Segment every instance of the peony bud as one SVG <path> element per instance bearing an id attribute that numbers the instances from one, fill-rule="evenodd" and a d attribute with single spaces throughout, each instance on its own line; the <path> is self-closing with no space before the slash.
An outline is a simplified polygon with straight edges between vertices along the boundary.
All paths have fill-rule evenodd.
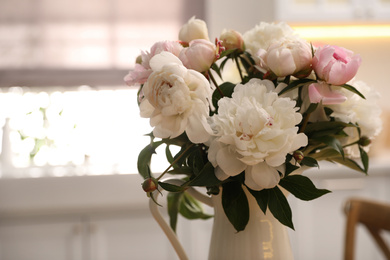
<path id="1" fill-rule="evenodd" d="M 222 44 L 227 50 L 232 49 L 237 49 L 244 50 L 244 43 L 242 35 L 238 32 L 234 30 L 224 30 L 221 35 L 220 38 L 220 39 L 222 42 Z"/>
<path id="2" fill-rule="evenodd" d="M 366 136 L 364 136 L 360 138 L 358 142 L 360 146 L 367 146 L 371 144 L 371 140 Z"/>
<path id="3" fill-rule="evenodd" d="M 361 63 L 361 58 L 358 54 L 354 55 L 353 52 L 344 48 L 336 46 L 332 46 L 326 45 L 326 46 L 318 48 L 315 52 L 312 63 L 312 66 L 318 77 L 318 78 L 323 80 L 329 84 L 336 85 L 342 85 L 346 83 L 352 79 L 356 74 L 359 67 Z"/>
<path id="4" fill-rule="evenodd" d="M 203 20 L 197 19 L 196 20 L 194 15 L 186 24 L 181 27 L 179 34 L 179 39 L 180 41 L 189 42 L 196 39 L 202 39 L 209 40 L 208 31 L 206 23 Z"/>
<path id="5" fill-rule="evenodd" d="M 300 162 L 304 159 L 304 155 L 302 151 L 296 150 L 298 151 L 294 151 L 293 155 L 294 159 L 298 162 Z"/>
<path id="6" fill-rule="evenodd" d="M 295 74 L 300 75 L 304 70 L 306 75 L 310 73 L 311 69 L 312 56 L 311 49 L 308 43 L 302 40 L 285 40 L 287 41 L 278 42 L 271 45 L 263 55 L 263 60 L 266 65 L 273 73 L 279 77 L 282 77 Z"/>
<path id="7" fill-rule="evenodd" d="M 152 192 L 156 190 L 157 190 L 158 186 L 158 181 L 154 178 L 147 178 L 149 179 L 144 179 L 146 180 L 142 183 L 142 187 L 145 192 Z"/>
<path id="8" fill-rule="evenodd" d="M 203 39 L 197 39 L 199 40 L 194 40 L 189 43 L 189 47 L 182 50 L 179 57 L 183 64 L 186 68 L 195 70 L 199 72 L 203 72 L 208 70 L 215 60 L 216 58 L 216 49 L 215 45 L 208 41 Z"/>

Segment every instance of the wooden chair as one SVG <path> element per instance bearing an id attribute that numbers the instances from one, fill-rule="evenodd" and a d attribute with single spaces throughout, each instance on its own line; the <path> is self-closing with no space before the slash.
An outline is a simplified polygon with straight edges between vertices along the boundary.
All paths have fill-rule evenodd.
<path id="1" fill-rule="evenodd" d="M 379 233 L 384 230 L 390 231 L 390 204 L 387 204 L 370 200 L 354 198 L 347 201 L 345 207 L 345 212 L 347 219 L 345 242 L 344 260 L 354 260 L 354 253 L 356 230 L 357 224 L 363 224 L 368 230 L 387 259 L 390 260 L 390 249 Z"/>

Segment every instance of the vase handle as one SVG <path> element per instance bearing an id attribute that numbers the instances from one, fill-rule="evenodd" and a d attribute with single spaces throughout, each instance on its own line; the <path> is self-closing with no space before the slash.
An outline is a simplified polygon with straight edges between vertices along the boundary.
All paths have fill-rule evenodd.
<path id="1" fill-rule="evenodd" d="M 180 260 L 188 260 L 188 259 L 187 255 L 177 237 L 176 233 L 175 233 L 164 219 L 160 212 L 158 208 L 157 202 L 156 204 L 159 194 L 160 193 L 155 191 L 153 195 L 156 201 L 155 203 L 151 198 L 149 201 L 149 208 L 152 215 L 161 228 L 172 245 L 178 256 Z"/>
<path id="2" fill-rule="evenodd" d="M 177 254 L 180 260 L 188 260 L 186 253 L 178 238 L 176 234 L 165 220 L 161 214 L 158 208 L 157 201 L 160 194 L 158 191 L 154 191 L 153 195 L 156 202 L 151 199 L 149 201 L 149 208 L 152 215 L 163 231 L 167 237 Z M 186 191 L 192 196 L 196 199 L 209 206 L 213 207 L 212 199 L 198 191 L 193 187 L 189 187 Z M 180 185 L 185 182 L 178 180 L 172 179 L 166 181 L 173 184 Z"/>

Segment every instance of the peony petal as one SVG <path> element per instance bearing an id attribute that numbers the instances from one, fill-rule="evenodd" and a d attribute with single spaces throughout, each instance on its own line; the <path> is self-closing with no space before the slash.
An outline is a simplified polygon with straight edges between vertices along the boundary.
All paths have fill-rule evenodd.
<path id="1" fill-rule="evenodd" d="M 279 173 L 276 168 L 272 167 L 270 167 L 267 163 L 263 162 L 258 164 L 254 166 L 248 167 L 246 171 L 245 172 L 246 179 L 245 180 L 245 184 L 250 188 L 255 190 L 266 189 L 274 188 L 279 182 L 280 181 L 280 177 Z"/>
<path id="2" fill-rule="evenodd" d="M 291 145 L 291 146 L 290 150 L 294 151 L 300 148 L 308 145 L 308 137 L 303 133 L 299 133 L 294 139 Z"/>
<path id="3" fill-rule="evenodd" d="M 227 175 L 231 176 L 235 176 L 239 174 L 246 169 L 247 165 L 237 159 L 236 154 L 230 151 L 228 147 L 224 147 L 218 151 L 216 158 L 219 166 Z"/>
<path id="4" fill-rule="evenodd" d="M 295 72 L 296 68 L 294 58 L 290 50 L 286 49 L 282 49 L 281 51 L 277 50 L 274 51 L 268 54 L 267 59 L 267 64 L 268 66 L 277 76 L 282 77 L 293 74 Z"/>
<path id="5" fill-rule="evenodd" d="M 313 103 L 319 103 L 321 100 L 324 105 L 337 104 L 343 103 L 346 99 L 346 97 L 342 94 L 338 92 L 334 91 L 331 90 L 330 85 L 329 85 L 325 83 L 312 83 L 314 84 L 310 84 L 308 89 L 310 102 Z"/>
<path id="6" fill-rule="evenodd" d="M 209 139 L 211 135 L 212 131 L 210 127 L 207 123 L 207 122 L 206 118 L 199 118 L 195 115 L 191 115 L 188 119 L 188 123 L 185 131 L 186 131 L 188 137 L 191 142 L 196 143 L 203 143 L 209 140 Z"/>
<path id="7" fill-rule="evenodd" d="M 216 167 L 215 170 L 215 175 L 219 180 L 223 181 L 230 177 L 229 175 L 225 174 L 221 168 L 220 167 Z"/>
<path id="8" fill-rule="evenodd" d="M 155 108 L 153 107 L 147 99 L 143 99 L 139 106 L 140 112 L 140 116 L 144 118 L 149 118 L 152 114 Z"/>
<path id="9" fill-rule="evenodd" d="M 179 58 L 177 57 L 173 54 L 169 52 L 165 51 L 162 52 L 154 56 L 151 59 L 149 64 L 153 71 L 161 71 L 164 66 L 170 63 L 178 64 L 179 65 L 183 65 Z"/>

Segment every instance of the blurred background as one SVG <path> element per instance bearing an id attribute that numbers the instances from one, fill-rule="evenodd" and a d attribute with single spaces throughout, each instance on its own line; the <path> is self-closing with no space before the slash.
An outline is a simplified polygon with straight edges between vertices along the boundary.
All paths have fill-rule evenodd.
<path id="1" fill-rule="evenodd" d="M 368 177 L 336 166 L 327 166 L 307 173 L 319 187 L 329 189 L 334 192 L 313 202 L 302 202 L 290 197 L 296 231 L 289 232 L 295 257 L 299 260 L 341 259 L 343 254 L 345 223 L 343 204 L 350 196 L 360 196 L 390 202 L 390 142 L 389 125 L 390 113 L 388 73 L 390 66 L 390 0 L 198 0 L 135 1 L 130 0 L 0 0 L 0 260 L 87 260 L 152 259 L 177 259 L 175 253 L 148 211 L 148 201 L 140 186 L 142 178 L 137 175 L 136 159 L 140 150 L 150 141 L 143 135 L 151 131 L 148 120 L 140 118 L 136 100 L 137 87 L 127 87 L 122 78 L 133 68 L 136 57 L 159 40 L 177 40 L 179 28 L 193 16 L 205 20 L 208 26 L 210 39 L 217 38 L 223 29 L 234 29 L 243 33 L 261 22 L 285 21 L 311 42 L 343 46 L 361 55 L 363 60 L 357 78 L 366 82 L 382 95 L 380 103 L 384 125 L 382 133 L 371 148 L 371 169 Z M 190 221 L 179 219 L 178 234 L 191 259 L 206 259 L 213 221 Z M 384 259 L 364 230 L 358 229 L 357 259 Z M 167 167 L 166 161 L 156 158 L 152 170 L 158 173 Z"/>

